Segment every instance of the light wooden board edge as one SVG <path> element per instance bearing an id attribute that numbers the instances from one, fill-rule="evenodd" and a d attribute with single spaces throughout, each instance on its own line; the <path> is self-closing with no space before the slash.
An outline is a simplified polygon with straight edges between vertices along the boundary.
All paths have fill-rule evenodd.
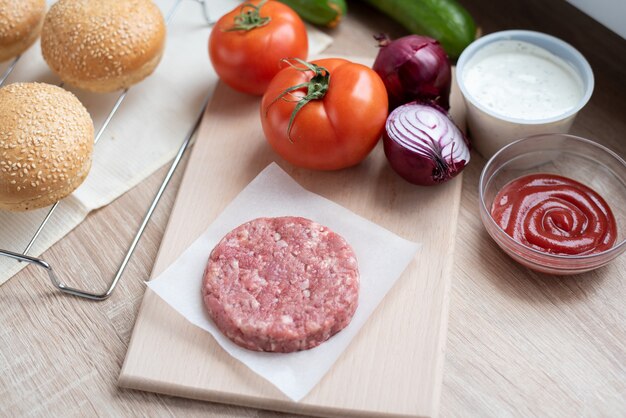
<path id="1" fill-rule="evenodd" d="M 245 396 L 213 391 L 209 392 L 199 391 L 193 387 L 182 385 L 164 385 L 162 381 L 153 380 L 122 373 L 119 378 L 118 383 L 120 387 L 163 394 L 202 401 L 206 401 L 281 412 L 322 417 L 369 418 L 424 418 L 437 416 L 438 404 L 438 398 L 434 403 L 432 412 L 423 415 L 386 413 L 382 411 L 350 410 L 343 408 L 327 408 L 295 402 L 286 399 L 278 400 L 261 397 Z M 148 306 L 153 301 L 158 299 L 159 303 L 166 306 L 155 293 L 148 288 L 141 304 Z M 442 321 L 441 327 L 443 343 L 445 344 L 448 311 L 445 307 L 445 315 L 446 319 Z M 437 384 L 441 385 L 443 360 L 439 362 Z M 438 390 L 436 394 L 436 398 L 440 397 Z M 173 310 L 171 314 L 178 314 Z"/>

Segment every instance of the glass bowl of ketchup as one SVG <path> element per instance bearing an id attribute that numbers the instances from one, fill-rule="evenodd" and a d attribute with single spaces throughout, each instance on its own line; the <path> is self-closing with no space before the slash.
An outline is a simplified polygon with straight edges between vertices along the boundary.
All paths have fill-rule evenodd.
<path id="1" fill-rule="evenodd" d="M 502 148 L 485 165 L 479 181 L 479 207 L 482 221 L 488 233 L 505 252 L 516 261 L 529 268 L 543 273 L 563 275 L 583 273 L 605 265 L 626 251 L 626 161 L 608 148 L 589 140 L 568 134 L 541 134 L 518 140 Z"/>

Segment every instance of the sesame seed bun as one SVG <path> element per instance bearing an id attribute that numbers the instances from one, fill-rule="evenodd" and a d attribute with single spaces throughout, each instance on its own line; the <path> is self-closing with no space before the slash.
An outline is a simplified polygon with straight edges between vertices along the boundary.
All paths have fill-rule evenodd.
<path id="1" fill-rule="evenodd" d="M 44 58 L 50 67 L 64 82 L 89 91 L 98 92 L 108 92 L 128 87 L 142 80 L 153 72 L 160 60 L 165 42 L 165 25 L 162 14 L 156 5 L 150 0 L 61 0 L 52 6 L 46 16 L 42 31 L 41 45 Z"/>
<path id="2" fill-rule="evenodd" d="M 0 0 L 0 63 L 20 54 L 31 46 L 36 40 L 40 33 L 44 18 L 46 6 L 45 0 Z"/>
<path id="3" fill-rule="evenodd" d="M 74 191 L 85 180 L 90 168 L 94 137 L 93 123 L 87 111 L 78 99 L 71 93 L 53 85 L 38 83 L 14 83 L 0 89 L 0 209 L 15 211 L 23 211 L 45 207 L 65 197 Z"/>

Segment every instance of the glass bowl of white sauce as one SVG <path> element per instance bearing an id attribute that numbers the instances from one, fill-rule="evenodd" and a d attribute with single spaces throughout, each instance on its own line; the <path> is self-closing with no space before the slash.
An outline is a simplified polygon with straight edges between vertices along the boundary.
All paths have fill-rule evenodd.
<path id="1" fill-rule="evenodd" d="M 594 87 L 594 79 L 591 67 L 582 54 L 569 44 L 555 37 L 543 33 L 523 30 L 509 30 L 490 34 L 475 41 L 464 50 L 457 63 L 456 72 L 458 83 L 467 105 L 467 122 L 473 146 L 488 159 L 504 146 L 520 138 L 536 134 L 568 132 L 577 114 L 586 104 L 590 98 Z"/>

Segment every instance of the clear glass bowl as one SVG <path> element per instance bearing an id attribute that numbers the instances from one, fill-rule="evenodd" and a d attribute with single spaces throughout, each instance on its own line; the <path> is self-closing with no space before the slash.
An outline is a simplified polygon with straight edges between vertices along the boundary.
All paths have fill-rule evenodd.
<path id="1" fill-rule="evenodd" d="M 605 265 L 626 251 L 626 162 L 620 156 L 603 146 L 587 139 L 567 134 L 542 134 L 521 139 L 504 147 L 491 158 L 484 167 L 479 182 L 479 208 L 482 221 L 488 233 L 505 252 L 516 261 L 534 270 L 545 273 L 562 275 L 583 273 Z M 532 173 L 548 173 L 561 175 L 575 180 L 593 189 L 605 199 L 614 214 L 617 225 L 617 238 L 614 248 L 595 254 L 577 256 L 548 254 L 526 246 L 516 241 L 498 226 L 490 214 L 493 201 L 498 191 L 509 182 L 517 178 Z"/>

